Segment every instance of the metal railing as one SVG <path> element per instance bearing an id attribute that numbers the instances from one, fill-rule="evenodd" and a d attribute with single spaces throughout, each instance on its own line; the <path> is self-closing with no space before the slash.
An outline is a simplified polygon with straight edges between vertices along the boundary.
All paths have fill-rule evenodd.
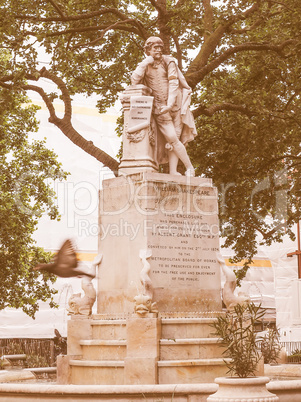
<path id="1" fill-rule="evenodd" d="M 289 342 L 285 341 L 286 342 L 280 342 L 281 346 L 285 348 L 286 351 L 288 356 L 289 356 L 294 352 L 297 350 L 301 351 L 301 341 L 293 341 Z"/>

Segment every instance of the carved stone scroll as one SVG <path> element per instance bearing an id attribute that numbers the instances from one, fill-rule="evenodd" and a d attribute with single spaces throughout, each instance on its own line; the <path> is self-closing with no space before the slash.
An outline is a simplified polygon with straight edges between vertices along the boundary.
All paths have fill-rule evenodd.
<path id="1" fill-rule="evenodd" d="M 130 108 L 127 131 L 129 135 L 131 134 L 149 127 L 150 125 L 152 109 L 153 101 L 153 96 L 145 96 L 132 96 L 130 99 Z"/>
<path id="2" fill-rule="evenodd" d="M 142 84 L 129 86 L 120 96 L 124 112 L 123 148 L 123 154 L 119 168 L 118 175 L 125 175 L 143 172 L 158 172 L 157 151 L 157 139 L 154 129 L 153 118 L 151 118 L 153 98 L 151 95 L 151 90 Z"/>

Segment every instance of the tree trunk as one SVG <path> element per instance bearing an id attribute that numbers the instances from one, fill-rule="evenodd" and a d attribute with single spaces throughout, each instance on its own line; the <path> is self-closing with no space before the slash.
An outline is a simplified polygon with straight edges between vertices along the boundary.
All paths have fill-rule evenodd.
<path id="1" fill-rule="evenodd" d="M 119 164 L 119 162 L 106 153 L 94 145 L 92 141 L 88 141 L 77 132 L 73 127 L 71 123 L 67 121 L 67 122 L 62 119 L 51 119 L 50 117 L 49 121 L 57 126 L 64 134 L 67 137 L 76 145 L 78 146 L 84 151 L 95 158 L 105 166 L 112 170 L 116 177 Z"/>

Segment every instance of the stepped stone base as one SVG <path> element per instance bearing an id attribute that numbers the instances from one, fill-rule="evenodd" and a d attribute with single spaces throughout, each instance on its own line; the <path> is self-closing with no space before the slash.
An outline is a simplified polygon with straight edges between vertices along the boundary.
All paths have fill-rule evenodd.
<path id="1" fill-rule="evenodd" d="M 77 319 L 75 315 L 69 322 L 69 331 L 73 332 L 68 340 L 68 351 L 76 351 L 77 355 L 58 356 L 58 384 L 94 385 L 184 384 L 192 384 L 213 382 L 216 377 L 226 375 L 227 369 L 222 355 L 223 349 L 219 339 L 214 337 L 212 324 L 216 318 L 212 317 L 182 318 L 141 317 L 134 315 L 126 319 L 99 319 L 100 315 L 96 315 L 91 319 Z M 86 327 L 90 326 L 91 339 L 84 339 L 76 336 L 77 332 L 81 336 L 80 328 Z M 71 338 L 73 345 L 69 345 Z"/>
<path id="2" fill-rule="evenodd" d="M 215 377 L 225 375 L 227 370 L 222 354 L 223 349 L 218 338 L 214 338 L 212 324 L 222 309 L 220 267 L 217 257 L 219 250 L 219 234 L 217 190 L 207 178 L 170 175 L 144 171 L 103 181 L 103 186 L 99 198 L 99 249 L 103 256 L 98 272 L 97 314 L 91 318 L 72 317 L 68 324 L 68 356 L 59 358 L 58 381 L 63 384 L 100 385 L 189 384 L 213 382 Z"/>

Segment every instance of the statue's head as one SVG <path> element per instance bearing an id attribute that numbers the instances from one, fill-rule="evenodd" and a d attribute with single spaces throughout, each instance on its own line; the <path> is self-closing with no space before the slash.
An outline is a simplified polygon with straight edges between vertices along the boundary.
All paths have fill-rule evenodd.
<path id="1" fill-rule="evenodd" d="M 162 50 L 163 52 L 164 44 L 161 38 L 157 37 L 149 37 L 146 41 L 144 46 L 144 50 L 147 55 L 149 55 L 149 52 L 153 45 L 160 46 L 162 47 Z"/>

